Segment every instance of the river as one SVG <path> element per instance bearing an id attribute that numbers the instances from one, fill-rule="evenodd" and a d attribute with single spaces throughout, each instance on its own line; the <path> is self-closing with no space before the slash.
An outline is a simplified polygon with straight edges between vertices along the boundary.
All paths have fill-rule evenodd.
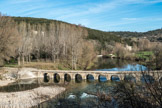
<path id="1" fill-rule="evenodd" d="M 77 82 L 73 80 L 72 80 L 69 82 L 62 80 L 58 83 L 54 82 L 53 79 L 49 79 L 53 81 L 48 82 L 44 82 L 43 79 L 29 79 L 19 80 L 16 82 L 9 84 L 11 85 L 5 86 L 0 88 L 0 92 L 12 92 L 29 90 L 35 88 L 42 86 L 56 86 L 54 85 L 65 87 L 66 89 L 66 91 L 62 94 L 58 96 L 54 99 L 52 99 L 43 103 L 38 106 L 41 108 L 93 108 L 97 107 L 104 108 L 110 107 L 115 108 L 119 107 L 118 106 L 115 100 L 116 99 L 111 98 L 107 101 L 103 101 L 96 96 L 99 96 L 101 94 L 105 94 L 110 95 L 113 89 L 113 88 L 120 79 L 119 79 L 112 81 L 108 81 L 103 77 L 100 81 L 96 81 L 90 78 L 87 82 L 87 80 L 82 80 L 81 82 Z M 111 71 L 135 71 L 144 70 L 148 69 L 144 66 L 130 61 L 122 61 L 114 59 L 99 59 L 98 61 L 92 69 L 94 70 Z"/>

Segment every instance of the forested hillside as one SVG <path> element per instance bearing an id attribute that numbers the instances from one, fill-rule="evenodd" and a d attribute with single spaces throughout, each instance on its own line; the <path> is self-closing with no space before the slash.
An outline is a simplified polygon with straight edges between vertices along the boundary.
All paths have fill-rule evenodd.
<path id="1" fill-rule="evenodd" d="M 97 52 L 105 49 L 107 45 L 114 45 L 115 42 L 121 42 L 122 38 L 114 34 L 107 32 L 105 32 L 88 28 L 80 26 L 80 25 L 69 24 L 69 23 L 59 21 L 55 20 L 44 19 L 40 18 L 36 18 L 22 17 L 12 17 L 19 26 L 23 24 L 21 23 L 25 23 L 26 25 L 26 29 L 33 29 L 33 31 L 49 31 L 51 27 L 51 25 L 52 23 L 54 27 L 53 29 L 57 28 L 56 29 L 57 33 L 59 31 L 61 35 L 62 34 L 63 34 L 67 36 L 67 38 L 71 36 L 72 35 L 67 33 L 69 32 L 73 33 L 77 31 L 76 30 L 72 31 L 72 29 L 69 29 L 75 27 L 77 29 L 82 29 L 84 30 L 83 34 L 86 33 L 86 37 L 85 35 L 83 36 L 84 40 L 89 41 L 95 40 L 92 42 L 91 43 L 95 44 L 95 52 L 97 49 Z M 55 34 L 57 35 L 59 34 Z M 60 37 L 59 35 L 58 37 Z M 39 29 L 41 30 L 38 30 Z"/>
<path id="2" fill-rule="evenodd" d="M 153 41 L 157 42 L 156 41 L 162 42 L 162 29 L 156 29 L 158 30 L 154 30 L 146 32 L 109 32 L 112 33 L 118 36 L 123 37 L 130 37 L 128 38 L 132 37 L 141 38 L 146 38 L 153 42 Z"/>
<path id="3" fill-rule="evenodd" d="M 50 23 L 61 24 L 61 23 L 63 24 L 72 25 L 74 26 L 83 28 L 87 30 L 88 32 L 88 36 L 87 38 L 89 39 L 96 40 L 102 43 L 106 42 L 105 41 L 109 42 L 112 41 L 119 42 L 121 41 L 121 37 L 120 37 L 115 34 L 107 32 L 97 30 L 84 27 L 83 27 L 80 25 L 70 24 L 70 23 L 54 20 L 46 19 L 42 18 L 38 18 L 24 17 L 12 17 L 16 23 L 17 22 L 19 24 L 23 22 L 27 23 L 31 25 L 45 25 L 47 26 L 47 30 L 48 28 L 50 24 Z"/>

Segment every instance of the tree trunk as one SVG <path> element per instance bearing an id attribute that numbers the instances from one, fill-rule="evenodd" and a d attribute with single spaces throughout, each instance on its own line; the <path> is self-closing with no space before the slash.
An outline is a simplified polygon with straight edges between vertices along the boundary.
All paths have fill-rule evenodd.
<path id="1" fill-rule="evenodd" d="M 20 56 L 18 56 L 18 66 L 22 65 L 21 64 L 20 60 Z"/>
<path id="2" fill-rule="evenodd" d="M 24 66 L 24 54 L 22 57 L 22 63 Z"/>
<path id="3" fill-rule="evenodd" d="M 53 60 L 53 63 L 55 63 L 55 55 L 53 55 L 53 59 L 52 57 Z"/>
<path id="4" fill-rule="evenodd" d="M 25 57 L 25 62 L 28 63 L 28 56 Z"/>
<path id="5" fill-rule="evenodd" d="M 31 61 L 31 57 L 29 53 L 28 60 L 30 63 Z"/>

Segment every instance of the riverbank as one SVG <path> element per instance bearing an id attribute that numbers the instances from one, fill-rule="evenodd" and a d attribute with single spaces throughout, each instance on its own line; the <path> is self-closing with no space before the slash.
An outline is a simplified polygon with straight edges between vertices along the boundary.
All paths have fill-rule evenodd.
<path id="1" fill-rule="evenodd" d="M 13 80 L 0 80 L 0 87 L 5 86 L 6 86 L 11 83 L 16 82 Z"/>
<path id="2" fill-rule="evenodd" d="M 0 108 L 30 108 L 34 106 L 36 106 L 41 103 L 49 100 L 56 97 L 58 95 L 65 91 L 65 89 L 64 87 L 54 86 L 48 86 L 46 87 L 40 87 L 29 90 L 16 92 L 0 92 Z M 2 68 L 1 71 L 1 75 L 0 73 L 1 78 L 0 83 L 0 87 L 5 86 L 6 86 L 11 83 L 15 82 L 16 80 L 21 79 L 35 78 L 37 77 L 32 71 L 38 69 L 28 68 Z"/>
<path id="3" fill-rule="evenodd" d="M 56 96 L 65 91 L 65 88 L 64 87 L 52 86 L 48 86 L 46 87 L 41 87 L 30 90 L 18 92 L 12 92 L 8 93 L 4 92 L 0 92 L 0 108 L 29 108 L 35 106 L 36 106 L 41 103 L 56 97 Z"/>

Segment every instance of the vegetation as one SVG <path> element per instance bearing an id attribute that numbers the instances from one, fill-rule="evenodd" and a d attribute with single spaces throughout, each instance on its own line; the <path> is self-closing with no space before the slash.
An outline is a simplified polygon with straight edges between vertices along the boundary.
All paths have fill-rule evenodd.
<path id="1" fill-rule="evenodd" d="M 119 37 L 111 33 L 107 32 L 105 32 L 97 30 L 92 29 L 88 29 L 88 37 L 86 38 L 93 40 L 95 40 L 100 43 L 97 45 L 97 49 L 101 54 L 102 50 L 106 50 L 109 45 L 112 45 L 113 46 L 115 42 L 119 42 L 120 43 L 122 39 Z"/>
<path id="2" fill-rule="evenodd" d="M 7 44 L 9 44 L 4 46 L 10 48 L 6 54 L 6 52 L 2 53 L 5 54 L 5 58 L 1 55 L 1 64 L 3 59 L 5 61 L 7 66 L 15 66 L 12 64 L 16 63 L 20 66 L 24 66 L 29 63 L 34 62 L 45 62 L 49 63 L 50 62 L 54 64 L 63 64 L 62 68 L 66 67 L 69 69 L 90 69 L 94 62 L 95 58 L 97 54 L 107 55 L 111 54 L 112 55 L 116 55 L 117 58 L 134 60 L 136 59 L 141 60 L 155 59 L 155 50 L 157 45 L 161 45 L 161 43 L 156 42 L 152 42 L 145 38 L 140 38 L 145 33 L 131 32 L 105 32 L 84 27 L 81 26 L 55 20 L 50 20 L 41 18 L 19 17 L 2 17 L 0 18 L 10 19 L 9 24 L 6 25 L 10 26 L 5 28 L 6 32 L 8 29 L 13 33 L 11 37 L 17 37 L 13 39 L 9 38 L 4 40 L 0 39 Z M 154 32 L 154 31 L 147 33 L 150 34 L 160 33 L 161 29 Z M 5 34 L 9 35 L 11 32 L 7 32 L 8 33 L 2 32 Z M 6 42 L 12 43 L 11 45 Z M 139 38 L 133 38 L 137 36 Z M 7 42 L 4 41 L 8 40 Z M 14 40 L 14 45 L 13 42 Z"/>
<path id="3" fill-rule="evenodd" d="M 151 51 L 141 51 L 136 53 L 136 57 L 139 59 L 146 60 L 150 60 L 154 55 L 155 54 Z"/>
<path id="4" fill-rule="evenodd" d="M 1 53 L 2 57 L 0 63 L 2 63 L 2 60 L 6 61 L 6 65 L 10 65 L 9 63 L 13 63 L 10 59 L 14 60 L 14 64 L 16 62 L 17 62 L 19 66 L 24 66 L 29 63 L 34 62 L 50 62 L 54 64 L 61 64 L 58 66 L 54 67 L 54 69 L 66 69 L 63 67 L 67 67 L 69 69 L 87 69 L 91 66 L 96 55 L 96 53 L 94 50 L 94 45 L 92 41 L 86 39 L 88 35 L 88 32 L 86 28 L 63 22 L 54 20 L 41 19 L 33 18 L 7 17 L 1 17 L 2 20 L 2 18 L 7 21 L 9 21 L 5 24 L 2 24 L 6 22 L 5 21 L 0 24 L 4 26 L 3 30 L 6 32 L 2 32 L 1 37 L 3 36 L 6 38 L 1 38 L 1 44 L 5 43 L 4 46 L 1 45 L 3 53 Z M 13 33 L 17 33 L 18 37 Z M 17 38 L 20 36 L 21 40 Z M 14 56 L 14 52 L 16 52 L 15 54 Z M 16 44 L 17 46 L 13 45 Z M 12 31 L 12 36 L 11 34 Z M 7 51 L 9 52 L 4 52 Z"/>
<path id="5" fill-rule="evenodd" d="M 161 83 L 159 82 L 151 83 L 147 83 L 140 85 L 142 84 L 123 82 L 119 82 L 114 89 L 115 96 L 114 96 L 116 99 L 120 108 L 157 108 L 162 106 L 161 89 L 160 91 Z"/>
<path id="6" fill-rule="evenodd" d="M 22 43 L 19 48 L 19 52 L 17 57 L 19 65 L 23 65 L 28 62 L 35 61 L 39 62 L 40 61 L 44 60 L 45 62 L 49 61 L 53 61 L 53 63 L 67 64 L 68 68 L 70 65 L 70 69 L 89 69 L 92 65 L 94 60 L 97 53 L 110 52 L 112 51 L 112 49 L 116 42 L 120 43 L 122 41 L 121 37 L 119 37 L 111 33 L 99 31 L 100 30 L 95 30 L 83 27 L 79 25 L 77 26 L 78 25 L 69 24 L 64 22 L 39 18 L 17 17 L 12 17 L 17 24 L 18 26 L 17 28 L 22 37 Z"/>
<path id="7" fill-rule="evenodd" d="M 6 61 L 10 60 L 10 57 L 14 57 L 16 53 L 15 51 L 17 50 L 19 43 L 20 37 L 16 28 L 16 25 L 13 20 L 9 17 L 5 16 L 1 14 L 0 15 L 0 66 L 2 66 L 5 60 Z"/>
<path id="8" fill-rule="evenodd" d="M 158 30 L 154 30 L 146 32 L 126 32 L 128 31 L 124 32 L 109 32 L 115 34 L 121 37 L 128 37 L 131 38 L 129 37 L 133 38 L 131 37 L 142 38 L 146 38 L 153 42 L 162 42 L 161 38 L 162 40 L 162 29 L 156 29 Z"/>

